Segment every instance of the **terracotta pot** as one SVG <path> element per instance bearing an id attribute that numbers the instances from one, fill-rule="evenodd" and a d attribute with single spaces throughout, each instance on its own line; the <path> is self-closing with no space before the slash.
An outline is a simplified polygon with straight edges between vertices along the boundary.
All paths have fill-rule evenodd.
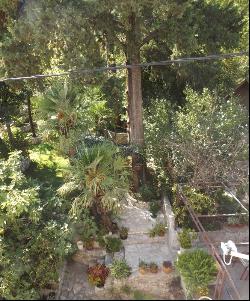
<path id="1" fill-rule="evenodd" d="M 171 262 L 169 261 L 165 261 L 167 262 L 163 262 L 163 271 L 166 273 L 171 273 L 173 271 L 173 267 Z"/>
<path id="2" fill-rule="evenodd" d="M 153 267 L 155 268 L 150 268 L 150 272 L 153 273 L 157 273 L 158 271 L 158 267 Z"/>
<path id="3" fill-rule="evenodd" d="M 164 267 L 163 265 L 163 271 L 168 274 L 172 272 L 173 270 L 173 268 L 171 267 Z"/>
<path id="4" fill-rule="evenodd" d="M 142 274 L 147 274 L 149 272 L 148 268 L 139 267 L 139 272 Z"/>

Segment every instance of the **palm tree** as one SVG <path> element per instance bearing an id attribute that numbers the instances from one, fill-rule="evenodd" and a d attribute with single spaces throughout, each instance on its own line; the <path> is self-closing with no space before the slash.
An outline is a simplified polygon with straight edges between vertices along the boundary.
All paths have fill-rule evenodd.
<path id="1" fill-rule="evenodd" d="M 109 214 L 115 211 L 119 208 L 122 199 L 129 190 L 129 176 L 128 165 L 125 158 L 120 155 L 117 147 L 110 143 L 105 142 L 101 144 L 90 147 L 83 146 L 77 152 L 76 158 L 72 159 L 72 163 L 70 170 L 69 177 L 71 181 L 62 186 L 58 191 L 62 194 L 67 195 L 68 192 L 77 191 L 74 195 L 72 209 L 73 215 L 77 215 L 84 208 L 91 208 L 92 212 L 96 218 L 98 218 L 109 231 L 112 231 L 112 222 Z"/>

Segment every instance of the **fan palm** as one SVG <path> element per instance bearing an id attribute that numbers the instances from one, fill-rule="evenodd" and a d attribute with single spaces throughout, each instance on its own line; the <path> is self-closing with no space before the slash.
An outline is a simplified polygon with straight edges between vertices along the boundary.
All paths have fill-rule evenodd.
<path id="1" fill-rule="evenodd" d="M 120 207 L 120 202 L 129 189 L 129 175 L 127 161 L 120 155 L 119 155 L 117 147 L 107 142 L 106 143 L 95 145 L 89 148 L 84 145 L 77 153 L 76 158 L 72 160 L 72 164 L 70 172 L 71 185 L 67 184 L 60 188 L 60 192 L 64 191 L 64 195 L 66 185 L 74 189 L 77 188 L 78 193 L 73 202 L 72 211 L 74 215 L 79 213 L 84 208 L 91 208 L 94 215 L 100 219 L 105 227 L 109 230 L 112 230 L 112 223 L 109 217 L 109 213 L 116 211 Z"/>
<path id="2" fill-rule="evenodd" d="M 49 118 L 56 121 L 59 132 L 66 137 L 67 137 L 70 129 L 74 127 L 77 117 L 77 109 L 76 107 L 79 101 L 79 98 L 76 90 L 69 86 L 66 81 L 64 84 L 60 83 L 56 83 L 48 89 L 46 93 L 39 99 L 39 108 L 40 114 L 44 117 Z"/>

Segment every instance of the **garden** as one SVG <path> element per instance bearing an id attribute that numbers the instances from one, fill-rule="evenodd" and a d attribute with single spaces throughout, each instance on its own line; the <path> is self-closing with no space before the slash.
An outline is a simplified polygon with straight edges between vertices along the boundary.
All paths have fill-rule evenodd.
<path id="1" fill-rule="evenodd" d="M 84 280 L 76 285 L 93 299 L 98 297 L 138 300 L 183 298 L 183 291 L 194 298 L 210 294 L 210 285 L 215 281 L 218 270 L 212 256 L 194 245 L 198 237 L 197 230 L 185 206 L 177 192 L 179 186 L 197 215 L 221 215 L 217 218 L 203 217 L 204 228 L 208 231 L 216 231 L 226 227 L 239 228 L 249 224 L 249 216 L 235 198 L 243 200 L 248 192 L 248 112 L 233 91 L 239 82 L 247 77 L 249 64 L 245 55 L 222 60 L 140 68 L 117 68 L 125 62 L 130 64 L 182 57 L 207 55 L 211 53 L 227 53 L 233 50 L 241 51 L 247 48 L 248 25 L 247 1 L 239 1 L 233 6 L 225 1 L 185 1 L 188 5 L 181 5 L 176 1 L 140 1 L 129 4 L 125 1 L 63 1 L 11 1 L 1 0 L 0 5 L 0 255 L 0 300 L 48 300 L 63 296 L 64 267 L 77 265 Z M 169 225 L 164 201 L 165 197 L 169 200 L 177 228 L 180 251 L 172 250 L 169 242 Z M 106 66 L 110 69 L 93 72 L 75 72 L 83 67 L 93 70 L 97 66 Z M 206 16 L 211 13 L 217 16 L 215 24 L 210 24 Z M 43 78 L 32 74 L 54 74 Z M 18 80 L 11 77 L 26 76 L 31 78 Z M 221 33 L 213 37 L 216 27 Z M 66 72 L 62 77 L 55 74 Z"/>

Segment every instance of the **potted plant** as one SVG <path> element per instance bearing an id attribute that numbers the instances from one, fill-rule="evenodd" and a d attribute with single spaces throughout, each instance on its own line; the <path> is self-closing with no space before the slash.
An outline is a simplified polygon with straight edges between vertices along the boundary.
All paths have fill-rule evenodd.
<path id="1" fill-rule="evenodd" d="M 157 273 L 158 271 L 158 265 L 156 263 L 152 262 L 149 264 L 149 266 L 150 272 L 153 273 Z"/>
<path id="2" fill-rule="evenodd" d="M 128 230 L 130 230 L 126 227 L 121 227 L 119 232 L 120 234 L 120 238 L 123 240 L 127 239 L 128 235 Z"/>
<path id="3" fill-rule="evenodd" d="M 160 236 L 164 236 L 166 233 L 167 226 L 165 224 L 161 223 L 156 223 L 154 227 L 149 231 L 149 236 L 151 237 Z"/>
<path id="4" fill-rule="evenodd" d="M 146 262 L 142 261 L 140 261 L 139 264 L 139 271 L 141 274 L 145 274 L 149 272 L 149 266 Z"/>
<path id="5" fill-rule="evenodd" d="M 166 273 L 171 273 L 173 270 L 173 266 L 171 261 L 164 261 L 163 264 L 163 271 Z"/>
<path id="6" fill-rule="evenodd" d="M 93 266 L 88 268 L 88 279 L 91 284 L 99 288 L 103 287 L 107 278 L 109 274 L 109 269 L 103 264 L 97 264 Z"/>
<path id="7" fill-rule="evenodd" d="M 107 236 L 105 237 L 104 238 L 106 251 L 110 253 L 112 253 L 119 252 L 121 249 L 123 245 L 122 246 L 122 242 L 121 239 L 116 237 L 111 236 Z"/>
<path id="8" fill-rule="evenodd" d="M 122 279 L 129 277 L 129 276 L 131 273 L 131 268 L 124 259 L 122 260 L 114 260 L 114 261 L 111 266 L 110 269 L 111 274 L 114 278 L 119 280 Z"/>

